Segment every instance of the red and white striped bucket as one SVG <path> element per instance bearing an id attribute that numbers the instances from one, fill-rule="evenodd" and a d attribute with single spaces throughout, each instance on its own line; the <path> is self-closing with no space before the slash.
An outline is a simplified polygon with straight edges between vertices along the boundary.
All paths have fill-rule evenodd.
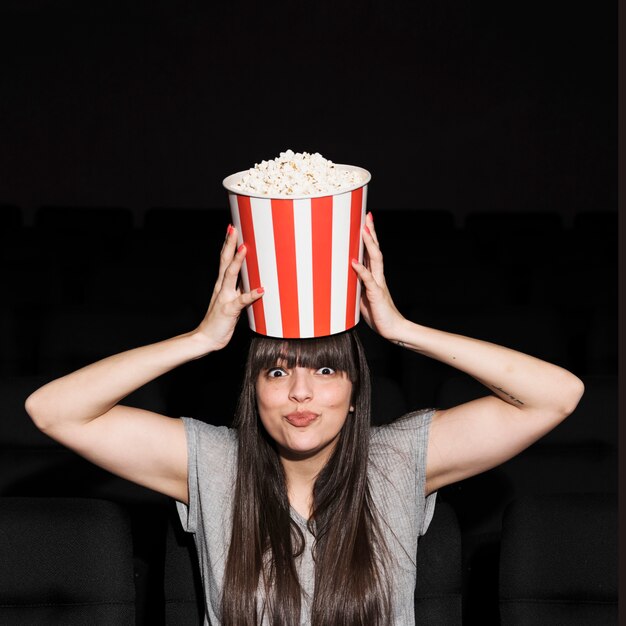
<path id="1" fill-rule="evenodd" d="M 365 184 L 333 195 L 264 197 L 248 195 L 233 187 L 246 172 L 239 172 L 224 179 L 223 184 L 228 193 L 233 223 L 238 233 L 238 245 L 245 241 L 247 252 L 242 271 L 243 289 L 247 291 L 263 286 L 265 290 L 264 296 L 247 309 L 251 330 L 263 335 L 282 338 L 307 338 L 331 335 L 350 329 L 361 319 L 359 307 L 361 284 L 351 265 L 351 258 L 363 259 L 363 244 L 361 230 L 365 222 L 367 185 L 371 177 L 368 171 L 353 166 L 335 165 L 361 171 L 366 174 Z"/>

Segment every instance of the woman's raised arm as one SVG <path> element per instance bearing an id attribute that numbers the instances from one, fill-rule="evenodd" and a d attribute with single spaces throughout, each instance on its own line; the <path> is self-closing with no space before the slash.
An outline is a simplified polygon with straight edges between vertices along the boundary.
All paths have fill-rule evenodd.
<path id="1" fill-rule="evenodd" d="M 576 408 L 584 389 L 582 381 L 565 369 L 517 351 L 491 343 L 423 326 L 406 320 L 395 307 L 385 283 L 382 257 L 370 215 L 363 235 L 367 252 L 367 267 L 353 261 L 353 266 L 365 286 L 361 308 L 364 317 L 370 326 L 390 341 L 451 366 L 472 376 L 492 391 L 492 395 L 445 410 L 436 411 L 430 428 L 426 487 L 428 494 L 443 486 L 490 469 L 510 459 L 555 427 Z"/>
<path id="2" fill-rule="evenodd" d="M 185 502 L 187 498 L 187 465 L 186 442 L 182 421 L 118 404 L 130 393 L 152 380 L 184 363 L 204 356 L 228 344 L 242 309 L 261 297 L 262 290 L 242 294 L 237 287 L 237 278 L 246 253 L 245 245 L 236 250 L 236 232 L 230 226 L 221 252 L 218 276 L 207 313 L 196 330 L 166 340 L 111 356 L 51 382 L 32 393 L 26 401 L 26 410 L 38 427 L 51 437 L 98 465 L 127 479 Z"/>

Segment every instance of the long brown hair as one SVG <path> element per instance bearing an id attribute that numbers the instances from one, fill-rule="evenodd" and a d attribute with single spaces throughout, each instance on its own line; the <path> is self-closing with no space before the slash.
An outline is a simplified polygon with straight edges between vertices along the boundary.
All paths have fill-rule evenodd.
<path id="1" fill-rule="evenodd" d="M 292 626 L 300 624 L 301 590 L 294 560 L 304 551 L 304 536 L 291 516 L 284 472 L 273 441 L 266 432 L 257 414 L 255 384 L 260 372 L 286 361 L 288 367 L 330 367 L 346 373 L 353 385 L 352 403 L 355 411 L 345 422 L 332 455 L 316 480 L 313 492 L 313 511 L 308 526 L 314 537 L 315 586 L 311 619 L 312 626 L 383 626 L 390 623 L 389 584 L 384 570 L 388 555 L 372 503 L 367 478 L 370 419 L 370 376 L 363 349 L 354 331 L 310 340 L 280 340 L 255 336 L 251 342 L 240 399 L 234 425 L 238 431 L 239 452 L 231 539 L 225 570 L 222 601 L 222 623 L 226 626 L 258 626 L 260 615 L 265 613 L 271 626 Z M 258 606 L 258 589 L 263 597 L 263 606 Z"/>

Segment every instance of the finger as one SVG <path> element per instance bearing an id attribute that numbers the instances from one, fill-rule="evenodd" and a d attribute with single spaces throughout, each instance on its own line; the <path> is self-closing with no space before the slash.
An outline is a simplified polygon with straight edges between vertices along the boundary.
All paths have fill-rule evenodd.
<path id="1" fill-rule="evenodd" d="M 374 223 L 374 219 L 371 211 L 366 214 L 366 224 L 373 238 L 377 245 L 379 245 L 379 241 L 377 235 Z"/>
<path id="2" fill-rule="evenodd" d="M 229 224 L 224 242 L 220 254 L 220 260 L 217 279 L 215 285 L 214 292 L 219 292 L 222 287 L 223 278 L 227 268 L 233 260 L 237 242 L 237 231 L 235 227 Z"/>
<path id="3" fill-rule="evenodd" d="M 236 236 L 237 232 L 235 228 L 232 224 L 229 224 L 227 228 L 226 233 L 220 253 L 220 256 L 228 246 L 232 239 L 236 240 Z"/>
<path id="4" fill-rule="evenodd" d="M 371 291 L 380 287 L 371 271 L 367 267 L 361 263 L 359 263 L 357 259 L 352 259 L 352 266 L 361 280 L 362 280 L 363 284 L 367 290 Z"/>
<path id="5" fill-rule="evenodd" d="M 383 255 L 367 224 L 363 227 L 363 238 L 367 255 L 367 266 L 372 273 L 379 284 L 384 284 L 384 274 Z"/>
<path id="6" fill-rule="evenodd" d="M 258 287 L 250 292 L 242 293 L 237 299 L 242 308 L 244 308 L 252 304 L 263 297 L 264 293 L 264 287 Z"/>
<path id="7" fill-rule="evenodd" d="M 227 228 L 225 237 L 220 251 L 218 271 L 214 292 L 218 292 L 221 287 L 221 283 L 224 272 L 229 262 L 228 255 L 228 248 L 233 236 L 235 230 L 231 223 Z"/>
<path id="8" fill-rule="evenodd" d="M 237 315 L 245 308 L 263 297 L 264 291 L 263 287 L 260 287 L 248 292 L 241 294 L 236 298 L 225 305 L 225 310 L 230 314 Z"/>
<path id="9" fill-rule="evenodd" d="M 238 248 L 231 261 L 226 268 L 223 275 L 221 290 L 229 290 L 236 291 L 237 286 L 237 282 L 241 268 L 247 252 L 247 248 L 245 243 L 242 243 Z"/>

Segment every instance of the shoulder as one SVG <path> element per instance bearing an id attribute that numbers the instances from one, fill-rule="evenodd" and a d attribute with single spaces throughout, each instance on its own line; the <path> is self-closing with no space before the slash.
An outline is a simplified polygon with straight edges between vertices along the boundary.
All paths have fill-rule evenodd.
<path id="1" fill-rule="evenodd" d="M 237 450 L 237 430 L 224 426 L 215 426 L 194 418 L 182 417 L 183 422 L 187 438 L 187 446 L 190 450 L 195 449 L 204 452 L 210 451 L 214 453 L 219 453 L 228 454 Z"/>
<path id="2" fill-rule="evenodd" d="M 389 423 L 381 426 L 372 427 L 371 432 L 371 442 L 383 442 L 400 441 L 404 440 L 411 441 L 415 441 L 416 437 L 425 436 L 427 439 L 429 427 L 436 410 L 428 408 L 415 411 L 405 414 Z"/>
<path id="3" fill-rule="evenodd" d="M 370 441 L 370 457 L 373 462 L 385 466 L 394 466 L 398 464 L 414 466 L 421 465 L 420 458 L 425 457 L 428 446 L 429 428 L 436 409 L 422 409 L 404 415 L 385 425 L 371 428 Z"/>

